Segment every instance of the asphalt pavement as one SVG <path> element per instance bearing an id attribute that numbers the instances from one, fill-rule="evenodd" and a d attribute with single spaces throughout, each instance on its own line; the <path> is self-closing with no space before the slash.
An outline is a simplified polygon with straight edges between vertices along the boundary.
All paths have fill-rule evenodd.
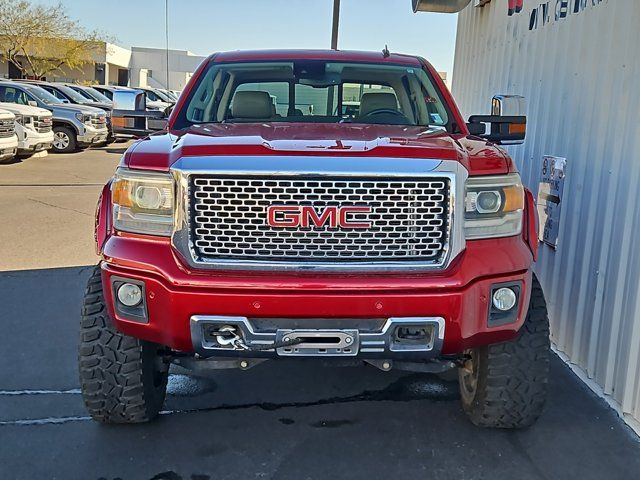
<path id="1" fill-rule="evenodd" d="M 311 362 L 270 361 L 247 371 L 224 370 L 204 379 L 179 369 L 172 370 L 165 410 L 155 423 L 133 426 L 105 426 L 88 419 L 78 389 L 76 358 L 80 304 L 85 283 L 96 260 L 92 243 L 93 212 L 100 186 L 116 166 L 122 146 L 69 155 L 55 155 L 0 167 L 0 352 L 0 479 L 161 479 L 165 480 L 246 479 L 390 479 L 640 479 L 640 441 L 606 404 L 582 384 L 558 358 L 553 357 L 548 406 L 537 425 L 522 431 L 483 430 L 470 425 L 460 408 L 455 378 L 403 372 L 381 372 L 372 367 L 331 368 Z"/>

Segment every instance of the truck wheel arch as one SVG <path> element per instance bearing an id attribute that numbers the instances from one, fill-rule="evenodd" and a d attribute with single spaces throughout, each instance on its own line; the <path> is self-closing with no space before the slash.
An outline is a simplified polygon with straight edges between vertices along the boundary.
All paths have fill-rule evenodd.
<path id="1" fill-rule="evenodd" d="M 65 120 L 55 120 L 53 121 L 53 125 L 54 129 L 57 126 L 62 126 L 70 128 L 74 131 L 76 135 L 79 135 L 79 131 L 75 124 L 73 122 Z"/>

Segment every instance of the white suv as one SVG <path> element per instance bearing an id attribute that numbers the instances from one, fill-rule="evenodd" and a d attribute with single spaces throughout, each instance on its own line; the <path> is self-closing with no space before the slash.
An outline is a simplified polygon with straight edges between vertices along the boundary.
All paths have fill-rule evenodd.
<path id="1" fill-rule="evenodd" d="M 52 127 L 53 124 L 51 112 L 45 109 L 21 104 L 0 102 L 0 108 L 12 112 L 16 118 L 15 130 L 17 135 L 18 141 L 17 154 L 23 156 L 27 156 L 34 153 L 50 149 L 54 138 Z"/>
<path id="2" fill-rule="evenodd" d="M 15 131 L 15 115 L 9 111 L 0 109 L 0 163 L 7 163 L 14 158 L 17 152 L 18 140 Z"/>

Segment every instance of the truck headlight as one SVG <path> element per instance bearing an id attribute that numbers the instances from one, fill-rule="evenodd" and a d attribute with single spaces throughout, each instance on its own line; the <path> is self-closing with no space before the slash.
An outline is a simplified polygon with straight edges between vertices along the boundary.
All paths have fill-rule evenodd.
<path id="1" fill-rule="evenodd" d="M 502 176 L 470 177 L 466 184 L 465 209 L 465 235 L 467 239 L 472 239 L 513 236 L 521 233 L 522 228 L 524 205 L 524 190 L 519 174 L 510 174 Z"/>
<path id="2" fill-rule="evenodd" d="M 171 235 L 173 228 L 174 198 L 174 182 L 170 174 L 153 173 L 119 168 L 116 172 L 112 185 L 113 225 L 118 230 L 136 233 L 165 236 Z"/>

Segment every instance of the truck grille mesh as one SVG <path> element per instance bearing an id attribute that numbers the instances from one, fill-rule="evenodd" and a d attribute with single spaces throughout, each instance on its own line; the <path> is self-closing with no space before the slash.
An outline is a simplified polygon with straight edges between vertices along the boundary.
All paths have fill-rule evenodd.
<path id="1" fill-rule="evenodd" d="M 38 133 L 49 133 L 52 129 L 52 117 L 44 116 L 34 117 L 34 127 Z"/>
<path id="2" fill-rule="evenodd" d="M 5 138 L 13 136 L 15 132 L 15 125 L 14 120 L 0 120 L 0 138 Z"/>
<path id="3" fill-rule="evenodd" d="M 450 217 L 449 196 L 449 182 L 448 178 L 386 179 L 346 178 L 342 179 L 310 178 L 277 178 L 192 176 L 190 182 L 190 239 L 197 256 L 206 260 L 224 259 L 307 262 L 417 261 L 436 264 L 442 260 L 447 248 Z M 354 213 L 353 221 L 370 222 L 370 229 L 344 229 L 327 226 L 319 227 L 274 228 L 267 224 L 267 208 L 273 205 L 313 206 L 317 212 L 329 206 L 369 206 L 372 213 Z"/>

